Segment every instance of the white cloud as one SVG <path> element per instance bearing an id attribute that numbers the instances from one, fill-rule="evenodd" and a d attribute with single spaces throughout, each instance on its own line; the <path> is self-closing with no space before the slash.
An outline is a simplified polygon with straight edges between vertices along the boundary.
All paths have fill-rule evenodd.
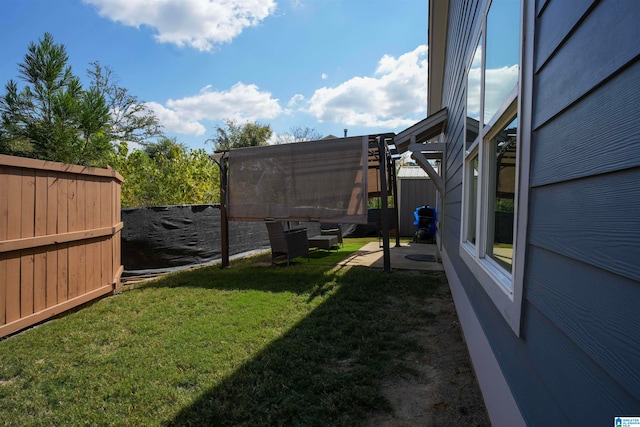
<path id="1" fill-rule="evenodd" d="M 155 102 L 147 102 L 146 105 L 153 111 L 160 122 L 162 124 L 165 131 L 194 136 L 202 136 L 205 132 L 205 127 L 196 120 L 189 118 L 189 116 L 180 111 L 173 110 Z"/>
<path id="2" fill-rule="evenodd" d="M 142 24 L 157 29 L 156 40 L 165 43 L 173 43 L 180 47 L 187 45 L 203 51 L 210 51 L 216 45 L 229 42 L 241 33 L 245 28 L 255 26 L 274 12 L 276 8 L 275 0 L 131 0 L 83 0 L 97 7 L 100 15 L 129 26 L 139 28 Z"/>
<path id="3" fill-rule="evenodd" d="M 328 77 L 329 76 L 325 73 L 321 73 L 323 74 L 321 76 L 322 80 L 326 80 Z"/>
<path id="4" fill-rule="evenodd" d="M 167 101 L 167 107 L 186 113 L 195 120 L 210 119 L 232 119 L 240 121 L 254 121 L 260 119 L 270 119 L 279 115 L 283 111 L 277 99 L 272 98 L 270 92 L 261 92 L 257 86 L 253 84 L 246 85 L 239 81 L 228 91 L 212 91 L 210 86 L 203 88 L 198 95 Z"/>
<path id="5" fill-rule="evenodd" d="M 427 45 L 420 45 L 415 49 L 396 58 L 386 55 L 381 58 L 373 77 L 355 77 L 335 87 L 324 87 L 316 90 L 310 99 L 306 111 L 314 116 L 321 122 L 332 122 L 355 126 L 395 128 L 414 124 L 417 117 L 424 114 L 426 110 L 427 87 Z"/>
<path id="6" fill-rule="evenodd" d="M 286 133 L 280 134 L 275 133 L 277 132 L 273 132 L 271 138 L 266 142 L 270 145 L 278 145 L 290 143 L 295 142 L 295 138 L 290 134 Z"/>
<path id="7" fill-rule="evenodd" d="M 197 95 L 190 96 L 175 100 L 170 99 L 163 105 L 154 102 L 146 103 L 156 114 L 166 131 L 196 136 L 201 136 L 207 131 L 200 121 L 207 120 L 217 120 L 230 119 L 242 122 L 256 121 L 262 119 L 271 119 L 284 112 L 278 100 L 273 98 L 269 92 L 263 92 L 255 85 L 247 85 L 240 82 L 225 91 L 214 91 L 210 84 L 201 89 Z"/>
<path id="8" fill-rule="evenodd" d="M 470 68 L 467 78 L 468 79 L 467 86 L 468 84 L 467 94 L 467 116 L 471 117 L 479 121 L 480 111 L 480 100 L 481 88 L 480 90 L 482 70 L 479 66 Z"/>
<path id="9" fill-rule="evenodd" d="M 485 73 L 485 124 L 489 121 L 508 96 L 510 92 L 518 81 L 519 65 L 514 65 L 492 69 L 487 69 Z M 467 115 L 475 119 L 479 119 L 480 111 L 480 88 L 482 72 L 480 64 L 476 67 L 472 67 L 469 72 L 468 77 L 468 83 L 469 87 L 474 88 L 473 95 L 467 98 Z"/>
<path id="10" fill-rule="evenodd" d="M 303 95 L 299 94 L 295 94 L 289 101 L 287 105 L 287 106 L 291 108 L 296 106 L 303 102 L 305 98 Z"/>
<path id="11" fill-rule="evenodd" d="M 514 65 L 493 69 L 487 69 L 485 76 L 485 115 L 485 123 L 489 121 L 505 100 L 517 82 L 519 69 L 518 65 Z"/>

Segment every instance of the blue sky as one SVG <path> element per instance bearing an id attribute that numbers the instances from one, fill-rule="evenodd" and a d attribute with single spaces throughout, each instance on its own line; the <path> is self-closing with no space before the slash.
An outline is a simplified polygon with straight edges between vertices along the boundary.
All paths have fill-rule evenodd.
<path id="1" fill-rule="evenodd" d="M 427 40 L 427 2 L 422 0 L 50 0 L 0 0 L 0 81 L 2 94 L 5 82 L 18 76 L 17 65 L 24 58 L 29 42 L 39 40 L 46 31 L 52 33 L 56 42 L 65 44 L 74 73 L 85 80 L 89 62 L 97 60 L 113 69 L 124 87 L 149 105 L 161 120 L 165 132 L 192 148 L 212 148 L 203 141 L 214 135 L 215 128 L 228 118 L 241 122 L 256 121 L 271 126 L 276 135 L 284 135 L 294 126 L 315 128 L 323 135 L 342 136 L 345 128 L 353 135 L 402 130 L 426 116 Z"/>

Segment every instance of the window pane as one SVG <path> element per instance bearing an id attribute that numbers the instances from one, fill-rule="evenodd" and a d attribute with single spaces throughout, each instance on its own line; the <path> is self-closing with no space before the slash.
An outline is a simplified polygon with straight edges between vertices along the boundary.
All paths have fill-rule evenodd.
<path id="1" fill-rule="evenodd" d="M 489 211 L 488 225 L 489 229 L 487 254 L 511 273 L 512 269 L 514 228 L 514 219 L 516 192 L 517 160 L 516 162 L 518 121 L 515 117 L 512 122 L 500 131 L 496 137 L 489 141 L 489 147 L 491 159 L 488 165 L 488 172 L 490 180 Z"/>
<path id="2" fill-rule="evenodd" d="M 476 154 L 468 165 L 467 184 L 469 190 L 467 202 L 467 231 L 466 240 L 474 245 L 476 241 L 476 223 L 477 219 L 476 215 L 477 211 L 478 193 L 478 155 Z"/>
<path id="3" fill-rule="evenodd" d="M 467 110 L 466 129 L 466 143 L 465 147 L 468 149 L 478 136 L 479 132 L 480 107 L 481 95 L 482 54 L 482 39 L 480 39 L 475 51 L 470 69 L 467 78 L 467 102 L 466 106 Z"/>
<path id="4" fill-rule="evenodd" d="M 518 81 L 519 61 L 520 17 L 520 1 L 508 0 L 493 0 L 487 17 L 485 71 L 484 114 L 484 124 L 489 123 Z"/>

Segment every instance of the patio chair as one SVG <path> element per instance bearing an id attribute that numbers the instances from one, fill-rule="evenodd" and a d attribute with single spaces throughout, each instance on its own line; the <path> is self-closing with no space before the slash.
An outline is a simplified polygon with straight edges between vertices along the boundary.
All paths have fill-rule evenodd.
<path id="1" fill-rule="evenodd" d="M 282 221 L 265 221 L 269 236 L 272 253 L 272 264 L 275 264 L 275 258 L 282 256 L 287 256 L 287 266 L 292 259 L 301 256 L 305 256 L 309 259 L 309 250 L 306 229 L 301 228 L 290 230 L 285 230 Z"/>

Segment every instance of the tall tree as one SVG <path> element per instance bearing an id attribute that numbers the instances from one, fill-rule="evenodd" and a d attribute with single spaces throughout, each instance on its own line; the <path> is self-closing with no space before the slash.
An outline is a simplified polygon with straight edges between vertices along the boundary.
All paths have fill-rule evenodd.
<path id="1" fill-rule="evenodd" d="M 20 84 L 12 79 L 5 85 L 5 94 L 0 97 L 0 153 L 26 156 L 62 162 L 102 166 L 114 149 L 114 144 L 124 142 L 146 144 L 151 138 L 162 137 L 161 127 L 153 111 L 125 88 L 119 86 L 114 72 L 107 66 L 103 66 L 96 60 L 87 71 L 90 82 L 87 90 L 83 88 L 79 79 L 72 72 L 64 45 L 55 43 L 50 33 L 46 33 L 37 43 L 30 43 L 23 62 L 18 64 Z"/>
<path id="2" fill-rule="evenodd" d="M 310 141 L 318 140 L 322 138 L 322 134 L 314 128 L 305 127 L 299 126 L 292 126 L 288 132 L 282 135 L 279 135 L 276 141 L 277 144 L 282 144 L 295 142 Z"/>
<path id="3" fill-rule="evenodd" d="M 72 72 L 64 45 L 55 43 L 50 33 L 45 33 L 38 44 L 31 42 L 22 63 L 18 64 L 19 76 L 25 86 L 20 90 L 16 81 L 10 80 L 5 87 L 5 94 L 0 98 L 1 136 L 3 140 L 0 147 L 12 154 L 26 155 L 42 159 L 81 164 L 100 164 L 112 148 L 106 137 L 109 121 L 109 111 L 104 99 L 100 94 L 94 91 L 84 91 L 78 78 Z"/>
<path id="4" fill-rule="evenodd" d="M 188 150 L 184 144 L 177 142 L 177 139 L 174 137 L 170 138 L 166 137 L 163 137 L 156 142 L 145 145 L 143 149 L 151 159 L 155 159 L 162 155 L 163 156 L 168 159 L 172 159 L 176 152 L 181 151 L 187 152 Z"/>
<path id="5" fill-rule="evenodd" d="M 137 143 L 143 145 L 149 143 L 152 138 L 163 137 L 160 123 L 152 110 L 144 103 L 126 89 L 118 84 L 118 79 L 111 67 L 102 65 L 99 61 L 90 62 L 90 68 L 86 71 L 91 79 L 91 88 L 101 94 L 106 100 L 111 116 L 109 136 L 113 142 Z"/>
<path id="6" fill-rule="evenodd" d="M 179 204 L 194 204 L 213 203 L 219 201 L 219 169 L 203 149 L 195 150 L 188 149 L 174 139 L 164 138 L 156 143 L 149 143 L 143 150 L 137 149 L 129 152 L 127 143 L 123 142 L 118 145 L 110 163 L 125 179 L 122 185 L 122 195 L 121 199 L 123 207 L 149 206 L 157 206 Z"/>
<path id="7" fill-rule="evenodd" d="M 216 135 L 207 141 L 213 142 L 215 151 L 227 151 L 235 148 L 239 148 L 257 146 L 268 145 L 268 141 L 272 135 L 272 130 L 269 125 L 263 125 L 256 122 L 248 122 L 244 124 L 240 124 L 228 118 L 225 122 L 225 127 L 218 126 L 216 129 Z"/>

